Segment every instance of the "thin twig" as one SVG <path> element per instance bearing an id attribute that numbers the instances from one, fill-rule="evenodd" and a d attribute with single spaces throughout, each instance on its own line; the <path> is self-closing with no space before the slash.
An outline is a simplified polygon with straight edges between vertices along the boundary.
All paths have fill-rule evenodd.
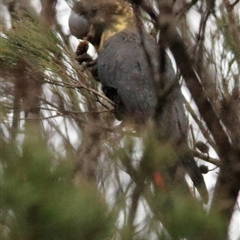
<path id="1" fill-rule="evenodd" d="M 212 148 L 216 150 L 217 146 L 216 145 L 212 139 L 209 133 L 204 126 L 203 122 L 202 122 L 194 111 L 193 109 L 187 100 L 184 97 L 184 103 L 187 110 L 190 114 L 194 120 L 197 124 L 200 130 L 204 137 L 211 146 Z"/>
<path id="2" fill-rule="evenodd" d="M 210 157 L 207 155 L 203 154 L 196 150 L 193 149 L 191 150 L 194 156 L 195 157 L 196 157 L 202 160 L 215 165 L 218 167 L 222 166 L 221 165 L 221 161 L 218 159 Z"/>

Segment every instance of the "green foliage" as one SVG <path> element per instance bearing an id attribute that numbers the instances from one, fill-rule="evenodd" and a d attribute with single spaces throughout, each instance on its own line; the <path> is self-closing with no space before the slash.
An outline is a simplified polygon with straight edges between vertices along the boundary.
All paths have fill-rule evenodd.
<path id="1" fill-rule="evenodd" d="M 203 209 L 202 203 L 194 198 L 185 181 L 174 181 L 170 178 L 168 192 L 153 185 L 152 174 L 156 169 L 167 170 L 176 160 L 176 155 L 172 145 L 157 140 L 153 129 L 132 131 L 131 127 L 123 125 L 124 131 L 119 130 L 121 125 L 116 128 L 111 124 L 114 120 L 107 110 L 112 106 L 98 91 L 99 86 L 88 71 L 75 61 L 60 31 L 47 28 L 41 21 L 28 16 L 11 19 L 12 29 L 1 28 L 0 41 L 0 71 L 4 70 L 1 76 L 3 86 L 0 90 L 1 99 L 0 106 L 0 171 L 1 177 L 0 238 L 4 240 L 63 239 L 100 239 L 186 239 L 190 240 L 211 239 L 225 240 L 228 223 L 224 221 L 222 216 L 214 212 L 214 204 L 210 213 Z M 225 12 L 220 9 L 220 16 L 212 23 L 217 26 L 212 33 L 211 51 L 209 51 L 207 61 L 216 67 L 215 83 L 220 85 L 219 92 L 224 95 L 222 89 L 228 94 L 232 81 L 236 78 L 236 86 L 239 81 L 236 69 L 237 44 L 231 33 Z M 39 80 L 44 89 L 41 95 L 41 112 L 35 122 L 39 121 L 44 127 L 31 130 L 27 125 L 32 120 L 26 120 L 24 127 L 20 126 L 22 113 L 15 117 L 20 127 L 16 129 L 11 124 L 11 115 L 14 111 L 14 93 L 11 89 L 15 83 L 19 86 L 26 79 L 35 83 Z M 80 185 L 74 184 L 73 173 L 79 161 L 80 152 L 84 168 L 88 163 L 92 168 L 97 167 L 98 182 L 81 181 Z M 95 152 L 100 161 L 92 167 L 91 157 Z M 211 134 L 202 127 L 204 136 L 211 144 Z M 192 1 L 187 11 L 193 6 L 197 8 L 202 1 Z M 188 25 L 183 25 L 182 36 L 189 30 Z M 16 139 L 11 139 L 11 131 L 16 131 Z M 193 115 L 199 122 L 201 130 L 201 116 Z M 77 140 L 72 141 L 72 132 L 77 136 Z M 189 43 L 196 40 L 194 34 L 194 39 L 189 38 Z M 110 206 L 115 215 L 109 213 Z M 54 120 L 61 115 L 61 121 Z M 203 34 L 199 39 L 207 38 Z M 26 92 L 23 85 L 23 97 Z M 55 144 L 56 138 L 61 144 Z M 58 99 L 52 101 L 52 96 Z M 216 57 L 217 52 L 221 57 Z M 22 104 L 23 98 L 18 103 Z M 105 196 L 109 201 L 105 202 Z"/>
<path id="2" fill-rule="evenodd" d="M 177 160 L 176 151 L 174 151 L 173 146 L 169 143 L 159 141 L 154 133 L 153 129 L 148 129 L 148 131 L 146 131 L 143 139 L 144 143 L 144 150 L 141 163 L 143 169 L 147 169 L 151 168 L 152 172 L 155 169 L 166 169 L 170 167 L 175 164 Z M 150 164 L 151 166 L 148 165 Z"/>
<path id="3" fill-rule="evenodd" d="M 172 239 L 177 239 L 184 238 L 197 240 L 210 239 L 225 239 L 223 228 L 226 223 L 223 220 L 220 216 L 214 215 L 208 216 L 207 212 L 203 211 L 201 204 L 191 197 L 181 194 L 181 192 L 173 191 L 170 196 L 166 197 L 166 201 L 167 207 L 162 210 L 163 216 L 163 221 L 167 230 L 168 230 L 171 235 Z"/>
<path id="4" fill-rule="evenodd" d="M 66 159 L 55 166 L 52 163 L 53 156 L 47 148 L 46 142 L 32 135 L 26 135 L 22 150 L 19 152 L 16 146 L 6 143 L 2 147 L 1 162 L 3 169 L 1 188 L 2 197 L 1 212 L 2 222 L 5 229 L 8 229 L 9 235 L 4 239 L 12 239 L 16 240 L 21 239 L 85 239 L 106 239 L 110 232 L 112 224 L 112 218 L 108 212 L 106 204 L 100 194 L 93 185 L 87 183 L 77 187 L 73 184 L 72 175 L 73 170 L 69 161 Z"/>
<path id="5" fill-rule="evenodd" d="M 23 18 L 19 21 L 13 21 L 13 28 L 9 30 L 4 30 L 4 36 L 1 36 L 0 40 L 1 42 L 0 54 L 0 58 L 7 68 L 14 68 L 23 62 L 36 71 L 42 70 L 43 67 L 46 66 L 52 67 L 52 64 L 56 61 L 55 57 L 56 55 L 61 56 L 62 52 L 58 45 L 61 44 L 60 39 L 56 33 L 52 31 L 46 29 L 33 19 L 27 18 Z"/>
<path id="6" fill-rule="evenodd" d="M 142 155 L 136 160 L 135 155 L 136 151 L 134 143 L 136 136 L 125 136 L 122 142 L 121 147 L 114 152 L 112 161 L 115 163 L 120 160 L 123 169 L 131 178 L 129 186 L 118 195 L 118 199 L 124 199 L 131 192 L 131 199 L 132 203 L 129 208 L 130 213 L 132 211 L 137 201 L 141 204 L 147 203 L 147 204 L 154 216 L 148 216 L 142 224 L 152 233 L 155 233 L 158 238 L 163 240 L 170 239 L 192 239 L 196 240 L 213 239 L 225 240 L 225 236 L 224 227 L 228 224 L 226 220 L 213 211 L 211 214 L 204 210 L 201 202 L 194 197 L 184 180 L 166 183 L 171 185 L 164 189 L 152 185 L 152 173 L 158 169 L 167 169 L 172 162 L 167 160 L 170 156 L 174 160 L 174 152 L 171 145 L 160 143 L 153 134 L 150 129 L 144 131 Z M 149 239 L 148 234 L 143 228 L 141 233 L 135 238 L 131 235 L 131 231 L 127 221 L 122 229 L 121 236 L 125 239 Z M 138 199 L 135 194 L 130 191 L 136 191 L 142 197 Z M 163 224 L 164 228 L 158 226 L 159 221 Z M 121 204 L 116 200 L 116 208 Z M 134 185 L 134 190 L 131 189 Z"/>

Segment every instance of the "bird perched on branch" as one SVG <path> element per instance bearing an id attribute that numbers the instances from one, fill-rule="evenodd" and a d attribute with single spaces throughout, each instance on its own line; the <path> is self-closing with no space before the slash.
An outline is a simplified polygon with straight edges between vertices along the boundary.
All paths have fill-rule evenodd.
<path id="1" fill-rule="evenodd" d="M 144 124 L 150 117 L 156 119 L 156 124 L 159 129 L 159 138 L 161 141 L 170 142 L 175 146 L 184 146 L 178 151 L 177 149 L 178 161 L 177 165 L 183 166 L 197 188 L 203 200 L 207 201 L 208 195 L 203 177 L 187 145 L 187 131 L 188 125 L 183 104 L 183 99 L 179 85 L 175 84 L 177 80 L 169 57 L 165 54 L 164 78 L 160 80 L 163 87 L 169 90 L 165 97 L 163 102 L 160 102 L 158 84 L 155 83 L 154 77 L 159 68 L 159 60 L 158 56 L 159 48 L 156 42 L 143 26 L 138 25 L 130 4 L 122 0 L 82 0 L 74 4 L 71 16 L 69 21 L 70 29 L 75 29 L 82 28 L 78 33 L 72 32 L 76 37 L 87 40 L 93 43 L 98 52 L 97 67 L 99 79 L 102 85 L 103 93 L 115 103 L 115 114 L 118 119 L 129 120 L 139 124 Z M 80 24 L 74 27 L 72 19 L 74 14 L 74 24 Z"/>

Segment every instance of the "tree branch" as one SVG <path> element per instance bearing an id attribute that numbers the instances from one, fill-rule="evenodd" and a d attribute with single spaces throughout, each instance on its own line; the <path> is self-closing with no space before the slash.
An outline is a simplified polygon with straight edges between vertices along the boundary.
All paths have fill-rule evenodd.
<path id="1" fill-rule="evenodd" d="M 212 207 L 218 210 L 224 217 L 230 221 L 238 195 L 239 190 L 240 174 L 239 162 L 240 156 L 240 148 L 233 148 L 227 135 L 223 128 L 221 121 L 213 109 L 211 103 L 207 97 L 198 77 L 191 60 L 187 53 L 186 48 L 182 40 L 177 31 L 173 26 L 174 20 L 172 13 L 172 11 L 168 11 L 166 15 L 164 9 L 168 8 L 168 10 L 172 8 L 167 1 L 160 1 L 159 4 L 161 15 L 158 23 L 161 30 L 161 34 L 165 48 L 169 47 L 173 55 L 182 75 L 183 76 L 202 117 L 211 133 L 217 146 L 217 152 L 222 162 L 222 166 L 220 170 L 219 176 L 213 200 Z M 206 72 L 205 77 L 211 79 L 209 75 Z M 225 229 L 226 233 L 227 236 L 227 229 Z"/>

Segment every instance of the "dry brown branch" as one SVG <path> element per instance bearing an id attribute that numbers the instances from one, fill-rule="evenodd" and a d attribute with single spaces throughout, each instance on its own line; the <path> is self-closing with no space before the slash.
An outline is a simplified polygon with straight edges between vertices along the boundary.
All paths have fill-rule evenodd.
<path id="1" fill-rule="evenodd" d="M 215 0 L 210 0 L 212 1 L 208 1 L 207 6 L 205 11 L 202 15 L 199 27 L 199 31 L 197 35 L 197 38 L 195 48 L 197 56 L 196 57 L 196 68 L 200 79 L 202 79 L 203 63 L 204 51 L 204 47 L 205 33 L 208 20 L 210 16 L 213 11 L 215 4 Z"/>
<path id="2" fill-rule="evenodd" d="M 185 98 L 185 105 L 187 110 L 190 114 L 194 120 L 197 124 L 202 134 L 203 134 L 204 138 L 206 138 L 207 142 L 214 148 L 212 149 L 217 149 L 217 146 L 216 145 L 209 134 L 209 133 L 205 127 L 204 126 L 203 122 L 202 122 L 194 111 L 193 109 L 187 100 Z"/>
<path id="3" fill-rule="evenodd" d="M 223 2 L 226 10 L 229 23 L 228 28 L 229 26 L 229 31 L 231 35 L 234 40 L 235 48 L 237 49 L 240 45 L 240 35 L 238 26 L 236 22 L 233 10 L 233 8 L 238 2 L 239 1 L 235 1 L 235 4 L 234 2 L 232 6 L 228 0 L 224 0 Z M 238 66 L 240 66 L 240 53 L 236 54 L 236 59 L 238 63 Z M 234 53 L 237 51 L 233 51 Z"/>
<path id="4" fill-rule="evenodd" d="M 221 165 L 221 161 L 218 159 L 209 157 L 208 155 L 203 154 L 196 150 L 192 150 L 194 157 L 196 157 L 202 160 L 215 165 L 218 167 L 222 166 Z"/>
<path id="5" fill-rule="evenodd" d="M 226 133 L 223 128 L 219 118 L 214 111 L 211 104 L 206 96 L 205 92 L 200 84 L 199 79 L 194 69 L 194 67 L 186 51 L 186 47 L 173 25 L 174 17 L 171 13 L 171 5 L 169 5 L 167 1 L 160 1 L 159 4 L 160 10 L 163 15 L 159 18 L 159 25 L 162 32 L 165 47 L 169 47 L 173 55 L 182 75 L 183 76 L 202 117 L 211 133 L 217 146 L 217 152 L 221 160 L 222 165 L 219 176 L 212 204 L 213 208 L 218 209 L 221 214 L 230 221 L 237 198 L 238 197 L 240 177 L 240 171 L 236 169 L 240 156 L 240 149 L 233 148 Z M 204 74 L 211 81 L 210 75 Z M 167 13 L 163 9 L 170 9 Z M 224 230 L 227 236 L 227 229 Z"/>
<path id="6" fill-rule="evenodd" d="M 56 8 L 57 0 L 41 0 L 42 7 L 41 14 L 47 27 L 49 27 L 53 26 L 55 21 L 56 15 Z"/>

